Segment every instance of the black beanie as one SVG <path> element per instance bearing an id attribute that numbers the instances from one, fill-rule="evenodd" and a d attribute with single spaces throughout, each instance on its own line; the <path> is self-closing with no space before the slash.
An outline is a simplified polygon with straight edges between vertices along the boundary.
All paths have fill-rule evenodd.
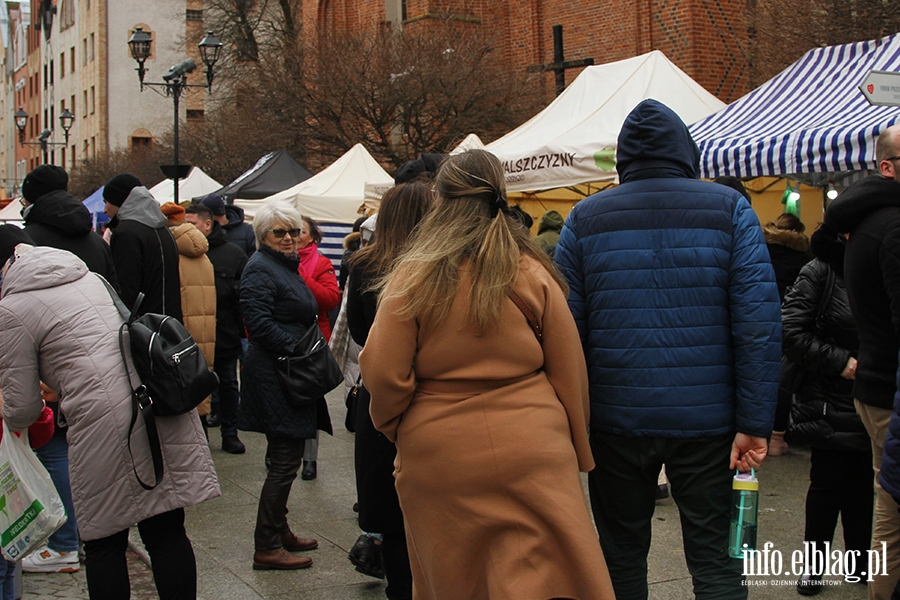
<path id="1" fill-rule="evenodd" d="M 103 193 L 103 197 L 105 201 L 118 207 L 122 206 L 130 193 L 134 188 L 142 185 L 139 179 L 135 176 L 129 173 L 123 173 L 113 177 L 106 183 Z"/>
<path id="2" fill-rule="evenodd" d="M 62 167 L 46 164 L 37 167 L 30 172 L 25 178 L 21 189 L 24 199 L 30 203 L 34 203 L 41 197 L 48 193 L 59 190 L 67 191 L 68 175 Z"/>
<path id="3" fill-rule="evenodd" d="M 12 255 L 17 245 L 22 243 L 34 245 L 33 241 L 24 230 L 14 225 L 8 224 L 4 224 L 0 226 L 0 266 L 1 268 Z"/>

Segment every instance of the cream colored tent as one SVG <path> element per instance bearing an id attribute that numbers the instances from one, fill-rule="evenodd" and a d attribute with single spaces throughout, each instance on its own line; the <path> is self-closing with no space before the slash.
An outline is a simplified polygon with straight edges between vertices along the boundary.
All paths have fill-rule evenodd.
<path id="1" fill-rule="evenodd" d="M 352 224 L 360 215 L 359 211 L 366 200 L 366 187 L 368 183 L 371 194 L 377 187 L 393 185 L 393 179 L 377 162 L 361 144 L 356 144 L 345 154 L 321 172 L 293 187 L 261 200 L 236 199 L 234 204 L 244 209 L 247 220 L 251 220 L 257 209 L 266 201 L 272 199 L 279 199 L 291 202 L 306 216 L 323 223 Z"/>
<path id="2" fill-rule="evenodd" d="M 221 189 L 222 185 L 213 179 L 198 167 L 193 167 L 188 176 L 179 181 L 179 201 L 184 202 L 196 197 L 204 196 Z M 166 179 L 152 187 L 149 191 L 160 204 L 174 201 L 174 185 L 172 179 Z"/>
<path id="3" fill-rule="evenodd" d="M 506 135 L 486 145 L 485 149 L 499 157 L 506 173 L 508 192 L 533 191 L 572 186 L 583 183 L 616 180 L 615 151 L 618 134 L 629 112 L 644 99 L 653 98 L 667 105 L 689 125 L 722 109 L 725 105 L 673 64 L 662 52 L 654 51 L 637 57 L 607 64 L 587 67 L 560 96 L 534 117 Z"/>

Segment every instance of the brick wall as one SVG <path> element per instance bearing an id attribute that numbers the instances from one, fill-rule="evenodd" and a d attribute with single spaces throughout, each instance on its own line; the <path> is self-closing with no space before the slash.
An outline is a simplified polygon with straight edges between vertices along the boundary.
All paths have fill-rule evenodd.
<path id="1" fill-rule="evenodd" d="M 743 58 L 743 49 L 747 42 L 747 25 L 744 0 L 407 0 L 407 27 L 426 27 L 435 21 L 428 16 L 452 14 L 462 22 L 496 32 L 502 41 L 501 55 L 511 68 L 525 68 L 529 65 L 551 62 L 553 54 L 552 25 L 561 23 L 564 28 L 564 50 L 566 59 L 594 57 L 595 65 L 620 60 L 658 49 L 707 89 L 727 103 L 750 91 L 747 65 Z M 340 33 L 384 24 L 386 0 L 319 0 L 303 3 L 304 33 L 310 37 L 325 29 Z M 548 95 L 553 91 L 553 73 L 544 75 Z M 567 83 L 577 76 L 578 69 L 566 72 Z"/>

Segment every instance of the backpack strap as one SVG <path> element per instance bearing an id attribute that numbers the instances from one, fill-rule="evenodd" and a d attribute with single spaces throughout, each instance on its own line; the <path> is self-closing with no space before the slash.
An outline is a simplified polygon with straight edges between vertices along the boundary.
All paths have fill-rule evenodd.
<path id="1" fill-rule="evenodd" d="M 115 305 L 126 322 L 120 326 L 118 334 L 118 341 L 121 358 L 131 388 L 132 414 L 128 432 L 128 450 L 131 457 L 133 470 L 138 482 L 144 489 L 151 490 L 158 486 L 161 481 L 163 473 L 163 464 L 161 447 L 157 428 L 152 408 L 152 400 L 143 384 L 135 387 L 132 381 L 125 352 L 124 335 L 125 329 L 132 324 L 135 319 L 144 296 L 141 292 L 130 314 L 127 309 L 113 288 L 104 277 L 97 275 L 105 285 Z M 137 473 L 131 446 L 131 437 L 140 412 L 145 423 L 154 471 L 154 477 L 155 481 L 153 485 L 146 484 Z"/>
<path id="2" fill-rule="evenodd" d="M 508 297 L 512 300 L 524 315 L 533 331 L 539 343 L 542 344 L 542 329 L 534 314 L 524 301 L 511 287 L 507 293 Z"/>

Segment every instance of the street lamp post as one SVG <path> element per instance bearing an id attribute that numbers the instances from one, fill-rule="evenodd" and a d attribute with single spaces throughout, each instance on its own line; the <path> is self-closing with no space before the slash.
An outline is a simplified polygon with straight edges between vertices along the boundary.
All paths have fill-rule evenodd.
<path id="1" fill-rule="evenodd" d="M 43 130 L 39 136 L 37 142 L 25 142 L 25 130 L 28 122 L 29 114 L 20 107 L 14 114 L 15 124 L 19 133 L 19 141 L 20 145 L 33 145 L 40 146 L 42 153 L 44 164 L 48 163 L 48 154 L 50 146 L 67 146 L 69 141 L 69 133 L 75 117 L 67 108 L 60 115 L 59 120 L 64 132 L 64 142 L 53 142 L 48 140 L 53 133 L 48 129 Z"/>
<path id="2" fill-rule="evenodd" d="M 174 165 L 171 171 L 174 184 L 174 203 L 179 204 L 179 180 L 182 176 L 179 167 L 179 99 L 188 87 L 206 88 L 210 92 L 214 74 L 213 68 L 218 59 L 223 44 L 210 30 L 199 44 L 201 57 L 206 67 L 206 84 L 187 84 L 187 75 L 196 69 L 196 63 L 190 58 L 170 68 L 168 72 L 162 76 L 163 82 L 144 82 L 146 71 L 144 64 L 150 54 L 152 39 L 151 34 L 137 27 L 128 42 L 132 56 L 138 64 L 137 70 L 142 92 L 145 86 L 159 87 L 165 90 L 165 95 L 173 97 L 174 111 Z"/>

